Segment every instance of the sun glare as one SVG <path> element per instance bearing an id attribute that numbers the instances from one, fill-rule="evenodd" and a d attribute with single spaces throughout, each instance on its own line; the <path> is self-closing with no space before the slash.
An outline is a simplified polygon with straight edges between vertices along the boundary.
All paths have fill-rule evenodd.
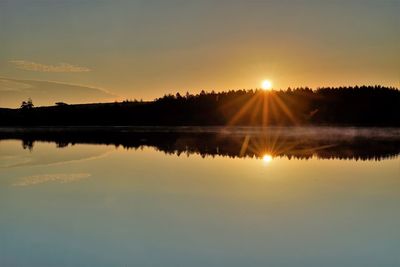
<path id="1" fill-rule="evenodd" d="M 263 80 L 261 83 L 261 88 L 266 91 L 271 90 L 273 85 L 272 86 L 272 82 L 269 80 Z"/>
<path id="2" fill-rule="evenodd" d="M 268 163 L 272 161 L 272 156 L 268 154 L 265 154 L 262 159 L 264 159 L 262 160 L 266 163 Z"/>

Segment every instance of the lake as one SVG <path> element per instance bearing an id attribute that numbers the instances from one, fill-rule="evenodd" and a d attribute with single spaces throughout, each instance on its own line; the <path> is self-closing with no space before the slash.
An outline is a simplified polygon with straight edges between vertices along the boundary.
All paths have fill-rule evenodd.
<path id="1" fill-rule="evenodd" d="M 270 266 L 296 267 L 329 266 L 400 266 L 400 128 L 309 127 L 293 128 L 273 127 L 269 128 L 171 127 L 133 127 L 82 128 L 39 128 L 29 129 L 5 128 L 0 130 L 0 266 Z"/>

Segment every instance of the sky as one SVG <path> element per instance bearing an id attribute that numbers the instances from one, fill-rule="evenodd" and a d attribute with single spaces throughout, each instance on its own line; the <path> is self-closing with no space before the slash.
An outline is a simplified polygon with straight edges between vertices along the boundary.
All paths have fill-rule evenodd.
<path id="1" fill-rule="evenodd" d="M 80 103 L 137 99 L 150 100 L 168 93 L 185 92 L 197 93 L 202 91 L 258 88 L 262 80 L 268 79 L 272 81 L 275 89 L 305 86 L 315 88 L 323 86 L 377 85 L 400 87 L 400 0 L 191 0 L 63 0 L 0 0 L 0 107 L 18 107 L 22 101 L 31 96 L 35 105 L 51 105 L 55 102 Z"/>

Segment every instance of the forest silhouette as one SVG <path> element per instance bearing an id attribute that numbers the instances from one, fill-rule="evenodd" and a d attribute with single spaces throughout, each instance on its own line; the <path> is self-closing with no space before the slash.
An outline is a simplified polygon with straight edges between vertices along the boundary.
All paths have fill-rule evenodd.
<path id="1" fill-rule="evenodd" d="M 65 128 L 6 129 L 0 129 L 0 140 L 18 139 L 22 141 L 22 148 L 32 150 L 35 142 L 51 142 L 56 143 L 58 148 L 62 148 L 77 144 L 96 144 L 120 146 L 126 149 L 139 149 L 145 147 L 152 147 L 167 154 L 186 155 L 198 154 L 203 157 L 210 156 L 223 156 L 235 158 L 261 158 L 266 155 L 273 157 L 284 157 L 298 159 L 310 159 L 314 157 L 321 159 L 379 160 L 399 157 L 400 151 L 400 137 L 398 128 L 378 128 L 380 129 L 345 127 L 299 127 L 295 129 L 291 127 L 274 127 L 266 129 L 261 129 L 257 127 L 142 127 L 69 127 Z"/>
<path id="2" fill-rule="evenodd" d="M 127 100 L 122 102 L 91 104 L 69 104 L 62 102 L 57 102 L 55 106 L 41 107 L 34 107 L 32 101 L 23 102 L 20 109 L 0 109 L 0 126 L 105 126 L 125 125 L 136 126 L 180 126 L 209 125 L 252 126 L 289 125 L 295 126 L 306 125 L 342 125 L 365 126 L 400 126 L 400 91 L 396 88 L 377 86 L 354 86 L 356 87 L 321 88 L 314 90 L 307 88 L 300 88 L 276 91 L 248 90 L 232 90 L 225 92 L 202 92 L 196 95 L 191 94 L 181 95 L 166 95 L 153 101 L 147 101 Z"/>

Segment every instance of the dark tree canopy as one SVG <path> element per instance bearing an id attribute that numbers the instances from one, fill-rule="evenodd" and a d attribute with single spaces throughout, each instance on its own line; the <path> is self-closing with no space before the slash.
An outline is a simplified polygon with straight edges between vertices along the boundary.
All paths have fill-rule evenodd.
<path id="1" fill-rule="evenodd" d="M 20 108 L 24 110 L 28 109 L 32 109 L 34 106 L 33 102 L 31 98 L 27 98 L 29 99 L 26 101 L 22 101 L 21 106 Z"/>
<path id="2" fill-rule="evenodd" d="M 23 125 L 134 125 L 138 126 L 159 125 L 222 125 L 257 126 L 280 125 L 331 125 L 400 126 L 400 93 L 398 89 L 379 86 L 357 86 L 355 87 L 321 88 L 314 90 L 307 88 L 299 88 L 282 91 L 240 90 L 232 90 L 225 92 L 202 92 L 196 95 L 187 93 L 183 96 L 178 93 L 174 95 L 166 95 L 153 101 L 128 101 L 100 104 L 60 105 L 48 107 L 30 107 L 28 112 L 21 112 L 21 110 L 0 109 L 0 125 Z"/>
<path id="3" fill-rule="evenodd" d="M 269 156 L 303 159 L 310 159 L 314 157 L 325 159 L 334 159 L 377 160 L 395 158 L 400 154 L 400 140 L 399 129 L 391 128 L 380 129 L 345 127 L 325 127 L 271 128 L 266 132 L 261 128 L 253 128 L 246 130 L 236 127 L 167 127 L 61 127 L 57 128 L 47 127 L 19 130 L 0 129 L 0 140 L 14 139 L 21 139 L 23 149 L 33 150 L 35 141 L 55 142 L 58 148 L 61 148 L 77 144 L 100 144 L 120 146 L 129 149 L 138 149 L 144 146 L 150 146 L 169 154 L 185 155 L 198 154 L 202 156 L 253 157 L 262 158 L 267 152 Z M 243 150 L 243 143 L 247 144 Z"/>

